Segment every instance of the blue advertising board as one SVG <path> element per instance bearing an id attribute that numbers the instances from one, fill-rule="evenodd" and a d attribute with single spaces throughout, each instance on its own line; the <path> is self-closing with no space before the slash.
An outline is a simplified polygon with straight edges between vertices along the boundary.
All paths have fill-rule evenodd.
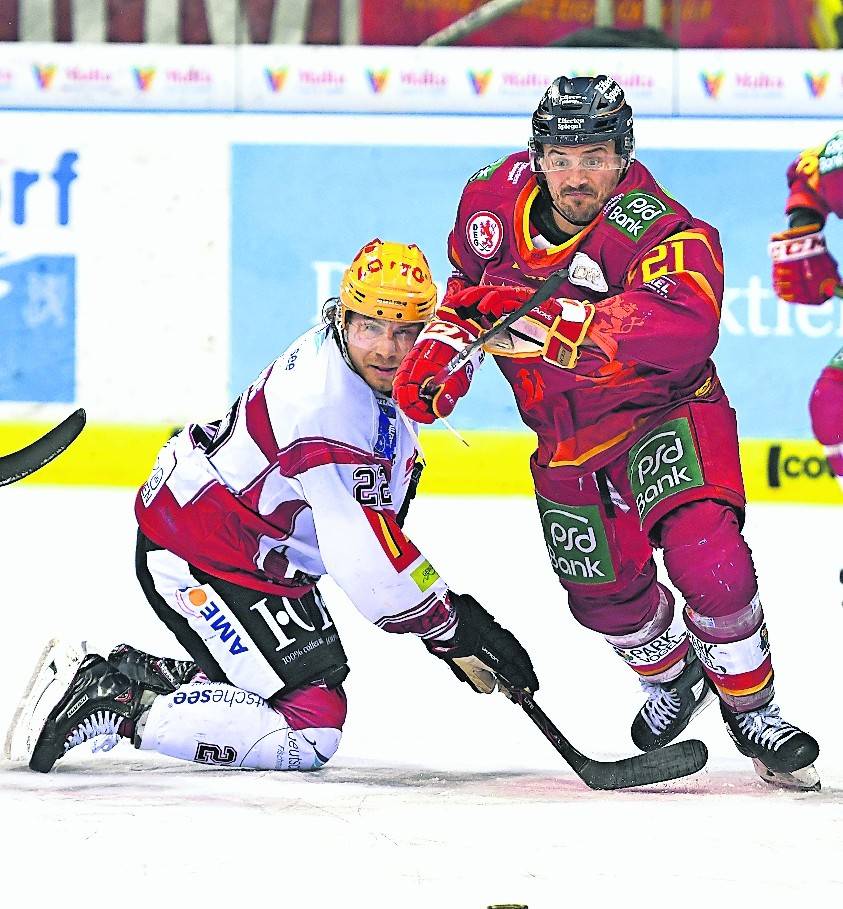
<path id="1" fill-rule="evenodd" d="M 446 240 L 464 181 L 481 166 L 514 149 L 497 147 L 340 146 L 341 136 L 325 136 L 326 145 L 235 144 L 232 149 L 232 257 L 231 394 L 235 395 L 297 335 L 315 323 L 320 303 L 337 290 L 341 269 L 371 237 L 417 243 L 426 252 L 441 290 L 451 269 L 446 256 Z M 839 299 L 817 308 L 789 306 L 772 294 L 767 244 L 771 233 L 784 227 L 785 170 L 799 149 L 788 151 L 645 150 L 639 157 L 665 188 L 695 214 L 719 228 L 725 256 L 726 290 L 716 364 L 737 413 L 743 438 L 811 438 L 807 399 L 818 372 L 843 343 L 843 308 Z M 455 414 L 455 424 L 466 429 L 518 429 L 521 425 L 509 390 L 492 363 L 486 364 Z M 835 221 L 828 228 L 830 248 L 843 250 L 843 231 Z"/>
<path id="2" fill-rule="evenodd" d="M 76 327 L 75 298 L 75 257 L 58 255 L 35 255 L 12 261 L 0 254 L 0 312 L 2 316 L 2 330 L 0 334 L 0 400 L 40 402 L 71 402 L 75 400 L 75 343 Z"/>

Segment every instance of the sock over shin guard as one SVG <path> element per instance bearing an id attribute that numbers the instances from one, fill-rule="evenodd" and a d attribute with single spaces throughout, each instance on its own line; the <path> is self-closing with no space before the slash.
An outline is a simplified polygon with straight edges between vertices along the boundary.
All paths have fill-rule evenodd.
<path id="1" fill-rule="evenodd" d="M 641 629 L 627 635 L 605 635 L 605 638 L 619 656 L 639 675 L 651 682 L 660 683 L 671 681 L 680 675 L 685 666 L 689 645 L 686 629 L 681 614 L 675 614 L 673 597 L 669 590 L 658 584 L 659 601 L 655 614 Z"/>
<path id="2" fill-rule="evenodd" d="M 751 553 L 739 529 L 737 516 L 731 508 L 713 501 L 701 501 L 683 506 L 665 518 L 660 532 L 665 564 L 671 579 L 686 601 L 685 618 L 691 641 L 707 675 L 717 688 L 722 700 L 735 711 L 746 711 L 765 705 L 772 697 L 773 668 Z"/>

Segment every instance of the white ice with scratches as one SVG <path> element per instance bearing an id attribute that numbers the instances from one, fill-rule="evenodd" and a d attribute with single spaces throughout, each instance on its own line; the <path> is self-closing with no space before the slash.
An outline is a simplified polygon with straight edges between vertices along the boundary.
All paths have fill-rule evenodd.
<path id="1" fill-rule="evenodd" d="M 262 904 L 332 909 L 343 906 L 467 909 L 517 901 L 536 909 L 569 906 L 672 906 L 693 907 L 838 905 L 843 893 L 843 721 L 841 705 L 843 514 L 832 507 L 750 505 L 746 533 L 759 570 L 783 713 L 819 737 L 821 794 L 774 791 L 761 782 L 729 742 L 715 705 L 690 727 L 710 748 L 710 766 L 696 778 L 608 795 L 586 790 L 521 712 L 501 697 L 474 695 L 411 639 L 388 636 L 364 622 L 331 584 L 323 585 L 351 661 L 349 718 L 338 754 L 325 770 L 310 775 L 217 771 L 119 747 L 108 755 L 93 755 L 82 745 L 45 777 L 14 765 L 0 763 L 0 879 L 5 892 L 31 904 L 197 907 Z M 409 533 L 456 590 L 472 592 L 521 638 L 533 656 L 543 686 L 537 700 L 575 744 L 597 757 L 612 758 L 634 753 L 627 728 L 642 699 L 634 678 L 600 639 L 574 623 L 546 560 L 533 502 L 528 499 L 451 499 L 420 496 L 409 519 Z M 127 491 L 14 487 L 1 491 L 4 614 L 0 723 L 4 730 L 45 638 L 57 634 L 83 638 L 104 651 L 121 640 L 173 656 L 183 655 L 148 607 L 134 579 L 132 495 Z"/>

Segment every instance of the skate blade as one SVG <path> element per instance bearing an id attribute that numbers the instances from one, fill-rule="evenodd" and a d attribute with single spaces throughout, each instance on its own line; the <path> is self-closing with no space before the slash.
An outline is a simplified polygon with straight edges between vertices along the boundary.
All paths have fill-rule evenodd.
<path id="1" fill-rule="evenodd" d="M 692 687 L 692 691 L 696 699 L 696 704 L 689 718 L 689 722 L 718 699 L 715 693 L 710 687 L 704 678 L 702 681 L 702 689 L 698 692 L 697 687 L 700 683 Z"/>
<path id="2" fill-rule="evenodd" d="M 805 791 L 821 791 L 821 782 L 813 764 L 792 772 L 775 771 L 768 769 L 759 759 L 753 758 L 753 764 L 756 772 L 760 778 L 771 785 L 783 788 Z"/>
<path id="3" fill-rule="evenodd" d="M 16 709 L 4 743 L 4 758 L 15 761 L 28 761 L 30 757 L 47 717 L 62 697 L 87 652 L 86 643 L 71 644 L 52 638 L 44 648 Z"/>

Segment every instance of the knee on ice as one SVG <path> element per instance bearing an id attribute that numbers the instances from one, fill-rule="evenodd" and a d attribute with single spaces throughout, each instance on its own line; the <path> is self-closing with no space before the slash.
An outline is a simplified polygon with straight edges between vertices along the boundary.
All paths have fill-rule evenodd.
<path id="1" fill-rule="evenodd" d="M 346 717 L 346 699 L 342 688 L 330 689 L 319 686 L 308 686 L 289 695 L 275 698 L 271 703 L 272 708 L 285 719 L 288 725 L 283 742 L 278 742 L 274 769 L 293 770 L 315 770 L 325 765 L 335 753 L 339 745 L 342 727 Z"/>
<path id="2" fill-rule="evenodd" d="M 338 748 L 341 737 L 341 730 L 327 727 L 296 730 L 288 729 L 284 744 L 279 744 L 276 759 L 276 769 L 305 771 L 316 770 L 326 765 Z M 278 766 L 279 762 L 285 766 Z"/>

